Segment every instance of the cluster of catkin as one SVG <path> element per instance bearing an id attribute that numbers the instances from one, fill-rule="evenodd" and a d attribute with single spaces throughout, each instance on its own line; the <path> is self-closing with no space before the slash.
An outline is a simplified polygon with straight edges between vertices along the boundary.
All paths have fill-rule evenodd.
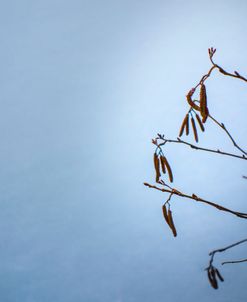
<path id="1" fill-rule="evenodd" d="M 208 118 L 209 112 L 207 105 L 207 100 L 206 87 L 203 82 L 200 85 L 200 98 L 199 105 L 197 105 L 198 100 L 192 100 L 192 97 L 195 91 L 194 87 L 186 96 L 188 104 L 191 106 L 188 113 L 186 115 L 184 119 L 180 128 L 179 136 L 180 138 L 183 134 L 185 129 L 186 136 L 187 135 L 189 135 L 190 126 L 190 122 L 191 124 L 194 136 L 196 142 L 198 142 L 198 134 L 196 124 L 194 117 L 195 117 L 198 124 L 200 128 L 204 133 L 205 129 L 203 124 L 204 124 Z"/>
<path id="2" fill-rule="evenodd" d="M 218 289 L 218 284 L 217 277 L 222 283 L 224 280 L 224 279 L 220 273 L 218 269 L 212 266 L 211 265 L 208 269 L 207 267 L 207 271 L 208 279 L 210 284 L 214 289 Z"/>
<path id="3" fill-rule="evenodd" d="M 159 183 L 165 183 L 160 179 L 161 175 L 161 172 L 165 174 L 168 173 L 168 177 L 170 182 L 173 182 L 173 176 L 171 168 L 169 163 L 167 159 L 164 155 L 159 155 L 155 153 L 154 154 L 154 164 L 156 175 L 156 182 Z M 177 232 L 173 221 L 172 212 L 170 208 L 170 204 L 168 202 L 168 210 L 166 207 L 166 203 L 165 203 L 162 208 L 164 217 L 166 222 L 172 231 L 172 232 L 175 238 L 177 236 Z"/>
<path id="4" fill-rule="evenodd" d="M 175 238 L 177 236 L 177 232 L 173 221 L 172 212 L 169 205 L 168 209 L 167 211 L 166 204 L 164 204 L 162 208 L 163 212 L 163 216 L 164 216 L 166 222 L 172 231 Z"/>
<path id="5" fill-rule="evenodd" d="M 165 175 L 167 171 L 168 173 L 168 175 L 170 182 L 173 182 L 173 176 L 171 168 L 167 159 L 164 155 L 160 155 L 160 156 L 155 153 L 154 154 L 154 166 L 156 174 L 156 182 L 158 183 L 160 182 L 161 172 L 162 171 Z"/>

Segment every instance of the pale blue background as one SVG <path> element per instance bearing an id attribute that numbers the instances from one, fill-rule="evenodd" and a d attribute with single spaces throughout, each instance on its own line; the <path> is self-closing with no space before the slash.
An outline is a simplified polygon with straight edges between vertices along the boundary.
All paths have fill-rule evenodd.
<path id="1" fill-rule="evenodd" d="M 247 1 L 162 1 L 130 0 L 120 1 L 52 0 L 14 1 L 0 1 L 0 84 L 0 158 L 1 162 L 0 177 L 0 300 L 4 302 L 78 302 L 133 302 L 190 301 L 241 302 L 246 300 L 246 264 L 222 267 L 226 281 L 218 292 L 210 288 L 204 270 L 208 261 L 207 253 L 212 249 L 224 246 L 246 237 L 246 222 L 242 220 L 190 200 L 174 198 L 171 203 L 179 236 L 175 240 L 163 220 L 161 207 L 167 196 L 143 186 L 144 181 L 155 183 L 152 159 L 154 149 L 151 140 L 157 132 L 165 133 L 168 138 L 175 138 L 187 109 L 185 95 L 210 67 L 206 48 L 213 46 L 217 48 L 215 60 L 228 70 L 237 70 L 247 77 L 246 37 L 247 23 Z M 194 151 L 182 146 L 168 145 L 165 152 L 173 168 L 176 188 L 193 193 L 246 213 L 246 181 L 241 176 L 247 173 L 246 163 L 240 160 Z M 226 125 L 244 148 L 247 135 L 246 126 L 246 83 L 224 77 L 216 72 L 207 84 L 210 112 Z M 205 134 L 200 137 L 201 144 L 234 152 L 234 148 L 223 133 L 209 122 Z M 216 258 L 217 261 L 246 257 L 246 246 L 242 246 Z"/>

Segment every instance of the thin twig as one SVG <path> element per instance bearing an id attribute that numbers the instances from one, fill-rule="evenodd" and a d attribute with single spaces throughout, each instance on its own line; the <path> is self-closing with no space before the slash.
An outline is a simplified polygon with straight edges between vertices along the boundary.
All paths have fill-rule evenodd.
<path id="1" fill-rule="evenodd" d="M 233 264 L 238 263 L 247 262 L 247 259 L 242 259 L 242 260 L 228 261 L 223 262 L 221 263 L 222 265 L 227 264 Z"/>
<path id="2" fill-rule="evenodd" d="M 226 71 L 221 67 L 217 64 L 214 63 L 213 58 L 214 54 L 216 51 L 216 49 L 213 49 L 213 51 L 209 49 L 209 56 L 210 60 L 213 65 L 213 67 L 218 68 L 219 72 L 220 72 L 225 75 L 228 76 L 240 79 L 246 82 L 247 82 L 247 79 L 239 74 L 237 71 L 234 71 L 234 73 L 231 73 Z"/>
<path id="3" fill-rule="evenodd" d="M 160 152 L 162 151 L 161 146 L 162 146 L 168 142 L 169 143 L 177 143 L 184 144 L 189 146 L 193 149 L 198 150 L 215 153 L 222 155 L 230 156 L 233 157 L 245 160 L 247 160 L 247 157 L 244 155 L 239 155 L 223 151 L 222 151 L 218 149 L 217 150 L 213 149 L 206 148 L 197 146 L 180 139 L 181 138 L 177 138 L 177 140 L 167 139 L 158 137 L 157 139 L 159 139 L 163 140 L 163 143 L 158 144 L 157 142 L 156 146 L 157 146 L 156 152 L 158 148 L 160 151 Z"/>
<path id="4" fill-rule="evenodd" d="M 210 259 L 208 268 L 206 268 L 206 270 L 210 267 L 214 266 L 213 265 L 214 255 L 219 252 L 223 252 L 229 249 L 241 244 L 245 242 L 247 242 L 247 238 L 245 239 L 244 239 L 228 246 L 226 247 L 214 250 L 209 253 L 209 256 L 211 256 Z"/>
<path id="5" fill-rule="evenodd" d="M 247 155 L 247 152 L 243 150 L 243 149 L 239 147 L 229 132 L 226 128 L 224 124 L 222 123 L 220 123 L 214 118 L 209 114 L 209 118 L 212 118 L 210 119 L 218 125 L 218 126 L 224 130 L 232 142 L 235 147 L 239 150 L 246 155 Z"/>
<path id="6" fill-rule="evenodd" d="M 224 207 L 212 202 L 201 198 L 194 194 L 190 195 L 186 194 L 181 192 L 176 189 L 168 189 L 160 188 L 156 186 L 148 184 L 149 183 L 144 183 L 144 185 L 150 188 L 153 188 L 160 191 L 170 193 L 170 194 L 172 193 L 178 196 L 183 197 L 194 200 L 198 202 L 200 202 L 205 203 L 218 209 L 219 210 L 223 211 L 228 212 L 238 217 L 242 218 L 247 219 L 247 213 L 243 213 L 234 211 Z"/>
<path id="7" fill-rule="evenodd" d="M 223 248 L 217 249 L 210 252 L 209 255 L 211 256 L 216 253 L 219 252 L 223 252 L 229 249 L 241 244 L 245 242 L 247 242 L 247 238 L 245 239 L 244 239 L 228 246 Z"/>

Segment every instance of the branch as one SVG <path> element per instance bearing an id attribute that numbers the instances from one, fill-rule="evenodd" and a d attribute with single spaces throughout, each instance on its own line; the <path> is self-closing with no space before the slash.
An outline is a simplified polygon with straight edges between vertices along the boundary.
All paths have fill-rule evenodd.
<path id="1" fill-rule="evenodd" d="M 233 264 L 238 263 L 247 262 L 247 259 L 242 259 L 242 260 L 228 261 L 223 262 L 221 263 L 222 265 L 227 264 Z"/>
<path id="2" fill-rule="evenodd" d="M 228 212 L 238 217 L 242 218 L 247 219 L 247 213 L 243 213 L 235 211 L 229 209 L 212 202 L 201 198 L 194 194 L 190 195 L 186 194 L 181 192 L 176 189 L 172 188 L 167 189 L 156 187 L 158 186 L 151 185 L 147 183 L 144 183 L 144 185 L 150 188 L 153 188 L 160 191 L 165 192 L 190 199 L 195 200 L 195 201 L 205 203 L 222 211 Z"/>
<path id="3" fill-rule="evenodd" d="M 246 239 L 240 241 L 223 248 L 217 249 L 209 253 L 210 258 L 209 265 L 205 270 L 207 271 L 208 278 L 211 285 L 214 289 L 217 289 L 218 287 L 217 277 L 222 283 L 224 280 L 219 271 L 213 264 L 214 256 L 217 252 L 223 252 L 231 248 L 243 243 L 247 241 L 247 237 Z M 244 260 L 230 261 L 222 262 L 222 265 L 230 263 L 234 263 L 247 262 L 247 259 L 242 259 Z"/>
<path id="4" fill-rule="evenodd" d="M 225 75 L 228 76 L 232 77 L 237 78 L 246 82 L 247 82 L 247 79 L 241 75 L 236 71 L 233 72 L 235 73 L 231 73 L 226 71 L 221 67 L 217 64 L 214 63 L 213 58 L 214 55 L 216 51 L 216 49 L 210 48 L 212 49 L 208 49 L 209 55 L 210 60 L 213 65 L 214 68 L 218 68 L 219 72 L 220 72 Z"/>
<path id="5" fill-rule="evenodd" d="M 208 49 L 209 53 L 209 57 L 211 62 L 213 65 L 209 70 L 207 74 L 203 75 L 202 77 L 195 87 L 191 89 L 187 95 L 187 100 L 190 106 L 191 106 L 189 112 L 192 110 L 195 112 L 195 110 L 202 111 L 201 102 L 199 106 L 194 103 L 199 102 L 196 100 L 192 101 L 191 97 L 192 97 L 198 86 L 203 86 L 205 81 L 209 78 L 213 70 L 217 68 L 219 71 L 225 75 L 229 76 L 243 80 L 247 83 L 247 79 L 242 76 L 237 72 L 235 70 L 234 74 L 227 72 L 221 67 L 213 62 L 213 57 L 216 51 L 217 50 L 213 48 L 209 48 L 211 49 Z M 207 112 L 207 116 L 211 118 L 221 129 L 223 129 L 230 139 L 235 147 L 244 154 L 247 155 L 247 152 L 240 148 L 231 135 L 223 123 L 220 123 Z M 204 123 L 207 120 L 205 119 Z"/>
<path id="6" fill-rule="evenodd" d="M 239 150 L 246 155 L 247 155 L 247 151 L 246 153 L 242 148 L 239 147 L 229 132 L 226 128 L 224 124 L 222 123 L 220 123 L 214 118 L 209 114 L 209 118 L 210 118 L 220 127 L 224 130 L 232 142 L 235 147 Z"/>
<path id="7" fill-rule="evenodd" d="M 214 250 L 209 253 L 209 256 L 211 256 L 210 264 L 211 262 L 212 264 L 213 260 L 215 253 L 219 252 L 223 252 L 229 249 L 241 244 L 245 242 L 247 242 L 247 238 L 245 239 L 244 239 L 228 246 L 226 247 Z"/>
<path id="8" fill-rule="evenodd" d="M 223 151 L 212 149 L 197 146 L 193 144 L 192 144 L 180 139 L 181 138 L 177 138 L 177 140 L 167 139 L 159 137 L 154 140 L 153 141 L 154 145 L 155 143 L 157 147 L 156 152 L 158 148 L 161 152 L 162 151 L 161 146 L 165 145 L 167 142 L 170 143 L 177 143 L 184 144 L 191 147 L 192 149 L 204 151 L 215 153 L 222 155 L 230 156 L 233 157 L 245 160 L 247 160 L 247 157 L 244 155 L 238 155 L 231 153 L 230 153 Z M 157 143 L 157 139 L 163 140 L 163 143 L 159 144 Z"/>

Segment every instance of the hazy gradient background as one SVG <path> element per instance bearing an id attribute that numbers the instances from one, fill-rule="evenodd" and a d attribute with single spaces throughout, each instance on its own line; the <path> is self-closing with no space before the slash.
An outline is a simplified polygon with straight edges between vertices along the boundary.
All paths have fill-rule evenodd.
<path id="1" fill-rule="evenodd" d="M 210 67 L 207 48 L 213 46 L 217 48 L 215 61 L 230 71 L 236 70 L 247 76 L 246 36 L 247 28 L 247 1 L 202 1 L 90 0 L 60 0 L 0 1 L 0 67 L 1 99 L 0 122 L 0 275 L 0 300 L 4 302 L 102 302 L 170 302 L 190 301 L 239 302 L 246 301 L 246 264 L 225 266 L 221 269 L 226 281 L 217 292 L 210 288 L 204 270 L 208 262 L 208 252 L 246 237 L 246 222 L 207 206 L 185 199 L 173 198 L 172 205 L 178 236 L 175 240 L 163 220 L 161 207 L 167 196 L 143 186 L 143 182 L 155 183 L 152 159 L 154 148 L 150 140 L 158 133 L 164 133 L 169 138 L 176 138 L 182 120 L 187 110 L 185 95 Z M 174 173 L 176 187 L 188 193 L 193 193 L 239 211 L 247 212 L 246 195 L 247 182 L 242 177 L 247 171 L 246 163 L 240 160 L 191 150 L 185 147 L 171 144 L 164 148 Z M 246 83 L 226 77 L 215 72 L 207 83 L 210 112 L 227 126 L 240 145 L 245 147 L 247 134 L 246 128 Z M 233 152 L 234 148 L 224 134 L 209 121 L 205 134 L 200 135 L 200 144 Z M 216 262 L 246 257 L 247 247 L 243 246 L 216 257 Z"/>

